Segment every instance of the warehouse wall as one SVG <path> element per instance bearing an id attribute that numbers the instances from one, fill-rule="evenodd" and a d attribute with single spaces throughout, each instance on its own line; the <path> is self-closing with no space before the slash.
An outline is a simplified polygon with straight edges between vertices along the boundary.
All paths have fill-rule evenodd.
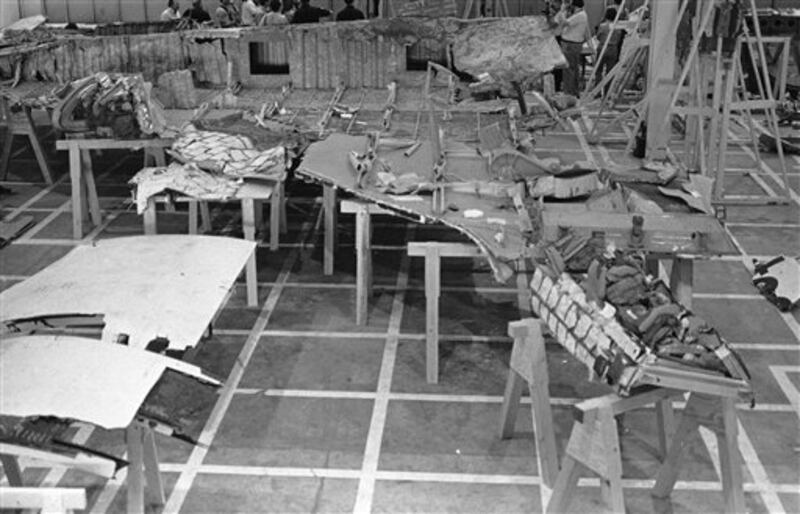
<path id="1" fill-rule="evenodd" d="M 108 23 L 121 21 L 128 22 L 157 21 L 166 4 L 166 0 L 0 0 L 0 27 L 6 26 L 20 18 L 44 13 L 51 22 L 58 23 L 69 21 L 80 23 Z M 511 15 L 516 16 L 538 14 L 542 12 L 546 0 L 506 0 Z M 758 7 L 798 8 L 798 0 L 756 0 Z M 593 22 L 599 21 L 606 0 L 587 0 L 587 10 Z M 343 0 L 313 0 L 313 4 L 339 11 L 343 5 Z M 211 12 L 218 6 L 219 0 L 202 0 L 205 9 Z M 190 6 L 191 0 L 178 0 L 182 11 Z M 457 0 L 459 12 L 463 12 L 466 0 Z M 360 4 L 363 10 L 366 0 L 356 0 L 356 4 Z M 639 5 L 642 0 L 628 0 L 635 5 Z M 490 3 L 497 0 L 486 0 Z"/>

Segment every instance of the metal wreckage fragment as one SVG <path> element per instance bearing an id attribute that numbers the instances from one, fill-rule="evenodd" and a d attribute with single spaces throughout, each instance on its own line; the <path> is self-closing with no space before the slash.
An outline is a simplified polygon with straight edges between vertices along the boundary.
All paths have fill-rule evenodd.
<path id="1" fill-rule="evenodd" d="M 750 375 L 741 359 L 727 344 L 713 327 L 674 300 L 670 291 L 663 282 L 644 273 L 644 256 L 631 253 L 615 252 L 614 256 L 593 260 L 584 283 L 580 284 L 562 270 L 555 278 L 540 265 L 535 269 L 531 283 L 533 311 L 547 324 L 555 340 L 592 371 L 593 376 L 613 387 L 621 394 L 627 394 L 635 387 L 646 384 L 647 365 L 665 363 L 701 373 L 714 373 L 720 376 L 748 382 Z"/>

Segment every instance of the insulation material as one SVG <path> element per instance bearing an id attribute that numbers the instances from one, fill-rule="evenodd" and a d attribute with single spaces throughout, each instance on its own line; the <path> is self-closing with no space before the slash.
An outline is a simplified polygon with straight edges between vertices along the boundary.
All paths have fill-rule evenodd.
<path id="1" fill-rule="evenodd" d="M 125 428 L 130 424 L 148 395 L 166 370 L 171 369 L 219 385 L 217 381 L 204 376 L 199 368 L 172 358 L 116 344 L 106 344 L 91 339 L 69 336 L 36 335 L 3 338 L 0 350 L 0 414 L 8 416 L 53 416 L 91 423 L 107 429 Z"/>
<path id="2" fill-rule="evenodd" d="M 176 139 L 172 146 L 172 155 L 184 163 L 193 163 L 202 169 L 233 177 L 253 177 L 276 180 L 284 180 L 286 172 L 286 149 L 280 146 L 266 150 L 258 150 L 248 137 L 220 132 L 197 130 L 190 124 Z"/>
<path id="3" fill-rule="evenodd" d="M 14 320 L 27 320 L 65 315 L 103 315 L 105 324 L 102 340 L 115 343 L 120 335 L 127 335 L 129 346 L 144 348 L 157 337 L 167 338 L 170 349 L 181 350 L 197 344 L 256 246 L 255 242 L 221 237 L 170 235 L 154 236 L 139 236 L 100 240 L 90 246 L 80 246 L 42 271 L 0 293 L 0 321 L 12 326 Z"/>
<path id="4" fill-rule="evenodd" d="M 455 67 L 476 77 L 487 72 L 496 80 L 521 82 L 566 65 L 566 61 L 544 17 L 523 17 L 521 18 L 504 18 L 463 26 L 453 37 L 453 54 Z"/>
<path id="5" fill-rule="evenodd" d="M 252 198 L 265 200 L 270 198 L 274 189 L 272 185 L 258 181 L 244 182 L 239 179 L 205 172 L 192 165 L 183 165 L 176 163 L 172 163 L 167 167 L 153 167 L 145 168 L 138 172 L 128 183 L 136 187 L 134 195 L 138 213 L 142 214 L 146 209 L 148 200 L 152 197 L 167 192 L 176 192 L 200 200 L 228 200 L 234 198 Z"/>

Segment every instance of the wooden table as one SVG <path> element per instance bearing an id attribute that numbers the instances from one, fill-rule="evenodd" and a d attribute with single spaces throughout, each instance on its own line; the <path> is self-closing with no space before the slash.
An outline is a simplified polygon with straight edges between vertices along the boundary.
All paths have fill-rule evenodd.
<path id="1" fill-rule="evenodd" d="M 93 225 L 98 226 L 101 222 L 101 215 L 100 208 L 91 161 L 91 150 L 112 149 L 121 149 L 134 150 L 143 149 L 147 152 L 152 152 L 155 157 L 156 165 L 161 166 L 166 165 L 163 149 L 172 145 L 172 140 L 159 138 L 129 140 L 78 138 L 56 141 L 57 150 L 67 150 L 69 154 L 69 159 L 73 220 L 73 239 L 83 239 L 83 222 L 85 209 L 88 205 L 88 214 Z"/>

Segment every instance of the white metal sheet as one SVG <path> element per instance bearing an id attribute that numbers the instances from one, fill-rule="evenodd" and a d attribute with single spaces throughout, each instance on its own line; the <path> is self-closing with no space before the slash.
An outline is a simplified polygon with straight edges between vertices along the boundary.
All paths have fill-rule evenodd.
<path id="1" fill-rule="evenodd" d="M 79 420 L 110 429 L 126 427 L 131 422 L 150 391 L 166 369 L 170 368 L 202 378 L 199 368 L 171 358 L 138 349 L 81 337 L 54 335 L 11 336 L 0 340 L 0 414 L 20 417 L 45 415 Z"/>
<path id="2" fill-rule="evenodd" d="M 130 346 L 143 348 L 157 336 L 167 337 L 171 349 L 183 349 L 197 343 L 256 246 L 254 242 L 224 237 L 175 235 L 139 236 L 102 240 L 90 245 L 78 247 L 37 274 L 0 293 L 0 322 L 68 314 L 104 315 L 103 341 L 115 342 L 118 334 L 128 334 Z"/>

